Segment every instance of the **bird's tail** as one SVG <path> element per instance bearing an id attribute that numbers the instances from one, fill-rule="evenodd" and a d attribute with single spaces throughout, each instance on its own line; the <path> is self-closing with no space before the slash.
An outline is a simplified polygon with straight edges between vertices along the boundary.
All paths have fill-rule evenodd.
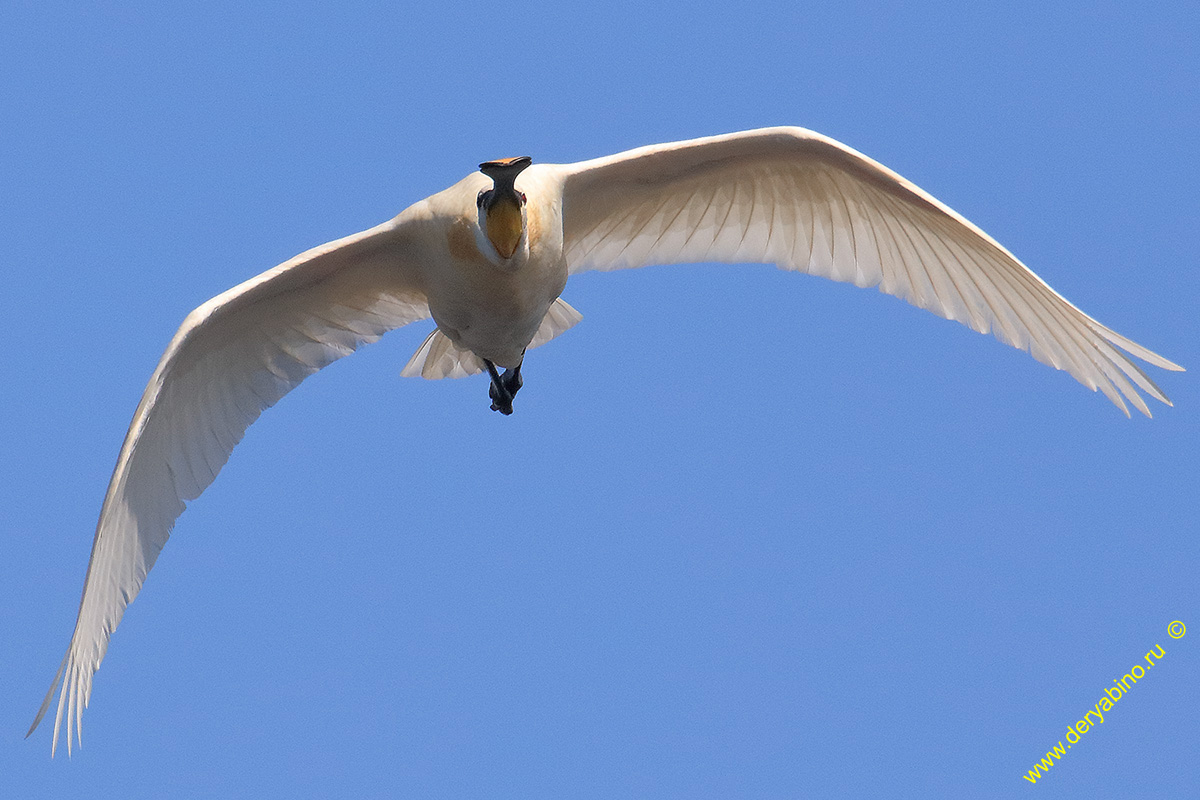
<path id="1" fill-rule="evenodd" d="M 428 379 L 459 378 L 482 372 L 485 368 L 482 359 L 469 350 L 458 347 L 440 329 L 435 329 L 424 341 L 401 372 L 404 377 L 423 377 Z M 572 327 L 582 319 L 582 315 L 559 297 L 554 302 L 546 314 L 528 347 L 535 348 L 551 340 Z"/>

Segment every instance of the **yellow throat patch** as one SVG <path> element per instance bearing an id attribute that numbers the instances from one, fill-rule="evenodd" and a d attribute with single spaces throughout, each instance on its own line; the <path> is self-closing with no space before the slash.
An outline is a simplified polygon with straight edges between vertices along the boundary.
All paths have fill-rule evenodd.
<path id="1" fill-rule="evenodd" d="M 504 198 L 491 205 L 486 212 L 486 234 L 496 250 L 503 258 L 511 258 L 517 249 L 523 228 L 521 206 L 512 199 Z"/>

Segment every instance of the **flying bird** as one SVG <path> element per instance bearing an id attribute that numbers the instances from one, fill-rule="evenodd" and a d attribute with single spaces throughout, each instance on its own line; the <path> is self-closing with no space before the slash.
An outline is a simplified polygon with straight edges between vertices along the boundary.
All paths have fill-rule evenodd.
<path id="1" fill-rule="evenodd" d="M 770 128 L 646 147 L 575 164 L 533 164 L 529 156 L 487 161 L 477 171 L 377 226 L 312 249 L 209 300 L 186 316 L 149 380 L 125 439 L 101 509 L 74 633 L 62 664 L 28 733 L 37 728 L 61 683 L 52 743 L 53 756 L 65 717 L 70 750 L 112 633 L 138 591 L 186 504 L 208 488 L 251 422 L 307 377 L 394 328 L 431 317 L 436 325 L 401 373 L 434 379 L 488 372 L 491 409 L 511 415 L 526 353 L 572 328 L 582 316 L 560 297 L 571 274 L 679 262 L 761 262 L 880 290 L 999 339 L 1101 391 L 1129 416 L 1128 403 L 1150 416 L 1139 390 L 1169 405 L 1169 400 L 1129 356 L 1172 371 L 1182 368 L 1106 327 L 1073 306 L 985 232 L 896 173 L 837 141 L 801 128 Z"/>

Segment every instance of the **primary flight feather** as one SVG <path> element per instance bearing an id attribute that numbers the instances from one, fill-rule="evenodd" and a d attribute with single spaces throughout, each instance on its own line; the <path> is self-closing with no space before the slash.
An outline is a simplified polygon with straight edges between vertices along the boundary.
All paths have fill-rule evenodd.
<path id="1" fill-rule="evenodd" d="M 304 378 L 392 329 L 431 316 L 437 325 L 402 372 L 429 378 L 458 377 L 488 370 L 491 408 L 510 415 L 525 353 L 572 327 L 581 316 L 559 296 L 573 273 L 679 262 L 763 262 L 883 291 L 1019 348 L 1105 395 L 1128 415 L 1127 402 L 1150 416 L 1139 390 L 1169 405 L 1169 400 L 1129 355 L 1169 370 L 1183 368 L 1111 330 L 1073 306 L 982 230 L 899 175 L 833 139 L 799 128 L 773 128 L 652 146 L 570 165 L 534 164 L 526 157 L 489 161 L 455 185 L 410 207 L 386 223 L 308 251 L 204 303 L 183 321 L 150 379 L 126 436 L 101 510 L 74 633 L 64 660 L 28 733 L 37 728 L 61 683 L 51 750 L 56 749 L 64 719 L 69 750 L 110 638 L 185 507 L 211 483 L 250 424 Z"/>

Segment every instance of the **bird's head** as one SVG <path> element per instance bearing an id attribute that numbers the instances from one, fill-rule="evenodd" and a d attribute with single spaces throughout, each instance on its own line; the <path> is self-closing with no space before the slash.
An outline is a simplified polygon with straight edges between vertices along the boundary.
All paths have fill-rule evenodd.
<path id="1" fill-rule="evenodd" d="M 523 207 L 526 201 L 525 194 L 516 191 L 514 185 L 517 175 L 532 163 L 532 159 L 526 156 L 483 162 L 479 170 L 492 179 L 493 187 L 480 192 L 476 203 L 484 212 L 486 234 L 498 253 L 505 258 L 511 258 L 518 247 L 524 227 Z"/>

